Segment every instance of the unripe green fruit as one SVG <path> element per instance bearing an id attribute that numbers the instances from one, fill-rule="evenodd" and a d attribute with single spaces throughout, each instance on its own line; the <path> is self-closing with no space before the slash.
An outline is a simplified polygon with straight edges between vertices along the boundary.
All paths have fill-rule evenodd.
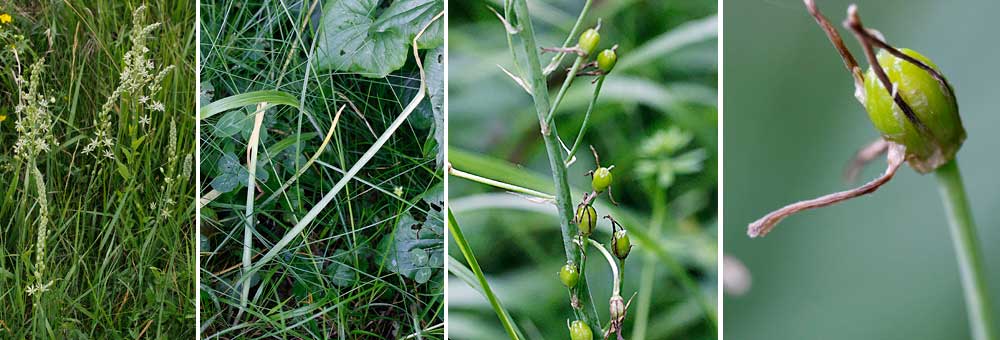
<path id="1" fill-rule="evenodd" d="M 593 190 L 598 192 L 602 192 L 610 186 L 613 180 L 613 177 L 608 168 L 604 167 L 600 167 L 594 171 L 593 175 L 592 184 Z"/>
<path id="2" fill-rule="evenodd" d="M 566 263 L 561 269 L 559 275 L 561 281 L 567 288 L 571 288 L 575 287 L 579 280 L 579 272 L 576 266 L 571 263 Z"/>
<path id="3" fill-rule="evenodd" d="M 617 56 L 615 51 L 610 49 L 605 49 L 597 56 L 598 67 L 600 70 L 606 73 L 610 72 L 614 67 L 617 61 Z"/>
<path id="4" fill-rule="evenodd" d="M 593 340 L 593 334 L 589 326 L 581 320 L 576 320 L 571 323 L 569 329 L 572 340 Z"/>
<path id="5" fill-rule="evenodd" d="M 613 234 L 612 249 L 615 255 L 620 259 L 624 260 L 628 255 L 632 246 L 631 245 L 629 237 L 624 229 L 617 231 Z"/>
<path id="6" fill-rule="evenodd" d="M 885 71 L 889 79 L 904 100 L 913 110 L 917 119 L 927 127 L 927 133 L 921 133 L 913 123 L 909 121 L 903 111 L 894 101 L 890 93 L 891 89 L 887 91 L 870 66 L 865 76 L 865 106 L 874 125 L 886 140 L 906 146 L 906 159 L 914 169 L 922 173 L 927 173 L 952 160 L 964 141 L 966 135 L 960 119 L 957 102 L 950 89 L 940 82 L 929 72 L 882 49 L 877 56 L 878 63 Z M 926 57 L 910 49 L 901 49 L 901 52 L 920 61 L 938 71 L 937 66 Z"/>
<path id="7" fill-rule="evenodd" d="M 588 55 L 592 54 L 598 45 L 600 41 L 600 35 L 596 29 L 590 28 L 583 32 L 580 36 L 578 42 L 578 47 L 582 50 Z"/>
<path id="8" fill-rule="evenodd" d="M 595 209 L 589 205 L 578 207 L 577 214 L 577 221 L 580 232 L 583 236 L 588 236 L 592 233 L 595 226 L 597 222 L 597 214 Z"/>

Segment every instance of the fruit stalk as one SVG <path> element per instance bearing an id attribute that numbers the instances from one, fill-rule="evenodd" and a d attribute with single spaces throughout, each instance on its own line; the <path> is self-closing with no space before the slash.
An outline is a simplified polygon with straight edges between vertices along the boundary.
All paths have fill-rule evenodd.
<path id="1" fill-rule="evenodd" d="M 995 340 L 992 309 L 985 279 L 982 257 L 977 238 L 975 226 L 960 172 L 956 161 L 952 160 L 939 168 L 935 172 L 949 222 L 950 230 L 957 256 L 973 339 L 980 340 Z"/>

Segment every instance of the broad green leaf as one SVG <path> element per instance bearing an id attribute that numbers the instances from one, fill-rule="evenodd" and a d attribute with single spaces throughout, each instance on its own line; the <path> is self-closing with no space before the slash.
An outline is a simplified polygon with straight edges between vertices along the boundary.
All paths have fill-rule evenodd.
<path id="1" fill-rule="evenodd" d="M 443 0 L 396 0 L 380 15 L 374 24 L 375 30 L 384 31 L 394 28 L 399 28 L 401 32 L 408 36 L 412 37 L 416 35 L 434 16 L 443 11 Z"/>
<path id="2" fill-rule="evenodd" d="M 384 77 L 403 66 L 407 56 L 407 41 L 405 33 L 397 27 L 387 27 L 381 30 L 375 28 L 375 22 L 380 0 L 335 0 L 325 8 L 318 36 L 318 42 L 315 62 L 318 69 L 323 70 L 331 69 L 339 71 L 354 72 L 369 77 Z"/>
<path id="3" fill-rule="evenodd" d="M 213 134 L 218 137 L 229 137 L 234 135 L 242 130 L 247 117 L 246 113 L 241 110 L 233 110 L 224 114 L 214 126 Z"/>
<path id="4" fill-rule="evenodd" d="M 215 90 L 211 82 L 207 81 L 201 81 L 201 86 L 199 98 L 199 106 L 204 106 L 210 104 L 213 98 Z"/>
<path id="5" fill-rule="evenodd" d="M 431 49 L 440 47 L 444 44 L 443 21 L 440 19 L 433 22 L 423 34 L 417 40 L 418 49 Z"/>
<path id="6" fill-rule="evenodd" d="M 407 38 L 408 42 L 439 13 L 443 11 L 444 5 L 442 0 L 396 0 L 379 17 L 374 24 L 376 30 L 383 31 L 398 28 Z M 441 24 L 443 20 L 438 20 L 429 27 L 418 41 L 418 48 L 434 48 L 443 44 L 443 33 Z"/>
<path id="7" fill-rule="evenodd" d="M 224 193 L 232 191 L 240 187 L 248 184 L 249 171 L 239 161 L 238 157 L 233 152 L 227 152 L 220 157 L 217 163 L 218 176 L 212 180 L 211 185 L 215 190 Z M 257 180 L 264 182 L 268 181 L 269 175 L 263 164 L 266 162 L 258 162 L 256 173 Z"/>
<path id="8" fill-rule="evenodd" d="M 424 222 L 417 221 L 408 213 L 404 213 L 400 218 L 394 234 L 388 236 L 383 240 L 384 262 L 387 268 L 394 272 L 412 279 L 421 284 L 428 282 L 433 274 L 442 268 L 434 265 L 438 258 L 443 258 L 443 223 L 440 219 L 429 218 Z"/>
<path id="9" fill-rule="evenodd" d="M 444 117 L 443 113 L 444 91 L 443 77 L 444 71 L 444 57 L 443 48 L 439 47 L 426 53 L 423 64 L 425 70 L 426 80 L 426 84 L 434 118 L 434 137 L 437 142 L 437 168 L 441 168 L 443 163 L 444 155 Z"/>
<path id="10" fill-rule="evenodd" d="M 255 105 L 262 102 L 268 103 L 268 108 L 277 105 L 286 105 L 305 110 L 299 106 L 299 98 L 285 92 L 274 90 L 264 90 L 252 92 L 244 93 L 227 97 L 202 106 L 199 112 L 199 120 L 203 120 L 220 113 L 246 106 Z"/>

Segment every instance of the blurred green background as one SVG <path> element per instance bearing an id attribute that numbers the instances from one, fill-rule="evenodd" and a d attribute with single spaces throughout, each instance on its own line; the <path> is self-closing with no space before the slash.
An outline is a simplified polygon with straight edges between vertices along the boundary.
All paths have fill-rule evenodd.
<path id="1" fill-rule="evenodd" d="M 752 275 L 753 288 L 743 297 L 725 296 L 725 334 L 731 339 L 961 339 L 969 337 L 966 313 L 952 243 L 933 175 L 922 176 L 907 167 L 877 193 L 831 207 L 790 217 L 765 238 L 750 240 L 746 235 L 746 224 L 785 204 L 848 188 L 841 178 L 844 167 L 857 149 L 878 137 L 861 106 L 854 100 L 852 82 L 835 50 L 799 0 L 774 1 L 725 1 L 724 16 L 724 252 L 745 262 Z M 1000 116 L 996 104 L 1000 51 L 996 38 L 1000 25 L 995 19 L 1000 1 L 857 1 L 864 24 L 881 31 L 895 46 L 912 48 L 933 59 L 955 88 L 968 138 L 958 157 L 975 215 L 994 302 L 1000 295 L 1000 191 L 997 179 Z M 850 1 L 818 1 L 821 9 L 839 29 Z M 861 180 L 871 179 L 886 168 L 882 157 L 863 172 Z M 865 59 L 852 35 L 840 30 L 856 57 Z"/>
<path id="2" fill-rule="evenodd" d="M 699 293 L 714 310 L 717 300 L 717 190 L 717 96 L 717 22 L 715 1 L 595 1 L 583 26 L 590 27 L 603 18 L 600 49 L 619 44 L 619 62 L 605 83 L 576 164 L 569 168 L 573 199 L 579 199 L 591 181 L 583 174 L 595 166 L 587 145 L 592 145 L 600 152 L 603 165 L 615 164 L 614 195 L 621 205 L 614 216 L 635 231 L 649 233 L 654 210 L 668 212 L 661 237 L 655 240 L 681 263 L 681 270 L 694 279 Z M 496 66 L 514 70 L 501 22 L 487 7 L 499 8 L 500 1 L 452 1 L 449 7 L 449 161 L 458 169 L 553 193 L 547 158 L 530 97 Z M 565 260 L 554 208 L 459 178 L 449 178 L 449 203 L 491 285 L 529 339 L 567 339 L 566 320 L 572 316 L 567 294 L 555 275 Z M 649 262 L 650 312 L 643 339 L 716 339 L 715 329 L 691 294 L 682 288 L 673 272 L 656 257 Z M 453 275 L 449 279 L 449 336 L 454 339 L 503 339 L 508 337 L 484 296 Z M 579 0 L 531 0 L 530 5 L 540 46 L 558 46 L 565 38 L 585 1 Z M 589 78 L 577 78 L 555 117 L 561 137 L 572 143 L 594 89 Z M 607 321 L 611 283 L 609 267 L 592 248 L 587 273 L 602 321 Z M 651 252 L 638 245 L 627 259 L 622 294 L 626 299 L 639 289 L 640 274 Z M 660 183 L 653 177 L 636 173 L 641 164 L 660 164 L 657 173 L 677 172 L 672 183 Z M 639 297 L 630 308 L 623 335 L 630 339 L 640 339 L 636 324 Z M 607 243 L 612 229 L 603 223 L 592 238 Z M 554 95 L 566 72 L 554 72 L 550 79 L 550 92 Z M 600 216 L 609 213 L 606 195 L 598 199 Z M 465 264 L 457 246 L 452 241 L 450 256 Z M 643 144 L 668 147 L 645 153 Z M 544 54 L 542 62 L 547 65 L 552 55 Z M 668 203 L 656 206 L 654 196 Z M 688 138 L 691 142 L 668 145 Z M 567 57 L 562 67 L 571 65 Z"/>

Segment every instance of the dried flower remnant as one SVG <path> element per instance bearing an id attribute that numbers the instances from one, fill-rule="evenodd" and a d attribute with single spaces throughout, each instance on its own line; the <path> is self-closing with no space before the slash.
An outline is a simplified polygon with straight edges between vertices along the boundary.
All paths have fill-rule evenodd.
<path id="1" fill-rule="evenodd" d="M 871 121 L 881 135 L 881 139 L 862 149 L 848 168 L 847 177 L 852 179 L 864 164 L 886 152 L 888 165 L 886 172 L 877 178 L 857 188 L 791 204 L 768 214 L 748 226 L 748 236 L 755 237 L 766 235 L 782 219 L 800 211 L 827 206 L 873 192 L 889 181 L 904 161 L 921 174 L 931 172 L 954 159 L 965 138 L 965 132 L 958 113 L 957 102 L 951 86 L 930 60 L 912 50 L 894 48 L 877 31 L 864 27 L 854 5 L 848 8 L 848 17 L 842 25 L 853 33 L 862 46 L 870 66 L 867 72 L 863 72 L 837 32 L 816 6 L 813 0 L 804 0 L 807 8 L 840 54 L 855 83 L 855 97 L 865 107 Z"/>
<path id="2" fill-rule="evenodd" d="M 98 151 L 106 158 L 114 158 L 114 152 L 112 148 L 115 144 L 115 138 L 112 126 L 110 114 L 124 94 L 137 98 L 138 103 L 147 110 L 152 111 L 165 112 L 167 107 L 162 103 L 150 97 L 162 89 L 161 84 L 166 75 L 173 69 L 173 65 L 167 66 L 157 72 L 155 62 L 147 55 L 151 50 L 147 47 L 147 42 L 153 30 L 159 27 L 160 23 L 144 25 L 145 17 L 145 6 L 140 6 L 133 14 L 133 27 L 128 37 L 133 47 L 124 55 L 124 62 L 125 66 L 121 73 L 119 85 L 106 100 L 95 121 L 96 131 L 88 144 L 84 147 L 83 152 L 89 154 Z"/>

